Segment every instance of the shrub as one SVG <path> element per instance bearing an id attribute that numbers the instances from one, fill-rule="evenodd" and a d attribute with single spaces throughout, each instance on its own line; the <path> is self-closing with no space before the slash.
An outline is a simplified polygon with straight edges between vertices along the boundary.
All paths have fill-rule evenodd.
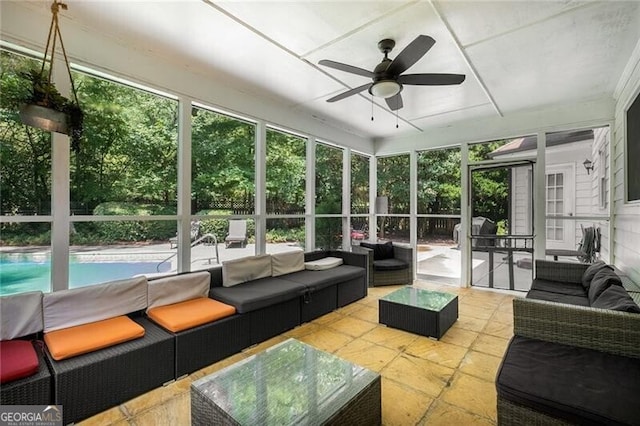
<path id="1" fill-rule="evenodd" d="M 95 236 L 98 237 L 100 243 L 127 242 L 158 240 L 167 240 L 176 235 L 176 225 L 175 221 L 155 221 L 128 221 L 98 222 L 94 223 L 95 227 Z M 94 209 L 94 215 L 112 215 L 116 216 L 125 215 L 171 215 L 176 213 L 175 208 L 156 204 L 137 203 L 107 202 L 99 205 Z M 87 242 L 88 235 L 81 233 L 74 240 Z"/>

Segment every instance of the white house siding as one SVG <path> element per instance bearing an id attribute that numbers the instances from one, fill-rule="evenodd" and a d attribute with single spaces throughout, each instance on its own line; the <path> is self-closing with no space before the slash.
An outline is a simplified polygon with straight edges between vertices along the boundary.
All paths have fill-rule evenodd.
<path id="1" fill-rule="evenodd" d="M 632 278 L 636 282 L 640 282 L 640 203 L 625 204 L 624 170 L 625 132 L 624 123 L 625 109 L 640 92 L 640 43 L 636 48 L 632 57 L 626 69 L 625 77 L 620 83 L 617 90 L 615 120 L 613 138 L 613 177 L 614 192 L 613 196 L 614 202 L 613 208 L 614 212 L 613 247 L 613 263 Z M 640 159 L 635 159 L 635 164 L 640 165 Z"/>
<path id="2" fill-rule="evenodd" d="M 513 208 L 511 220 L 512 228 L 512 233 L 518 235 L 531 235 L 532 231 L 531 226 L 532 222 L 531 213 L 531 186 L 529 174 L 530 167 L 518 167 L 513 169 L 512 180 L 512 192 Z"/>

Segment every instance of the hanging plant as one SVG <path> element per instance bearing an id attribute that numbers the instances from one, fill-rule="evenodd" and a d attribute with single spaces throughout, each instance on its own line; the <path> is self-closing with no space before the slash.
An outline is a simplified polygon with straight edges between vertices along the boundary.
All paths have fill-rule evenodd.
<path id="1" fill-rule="evenodd" d="M 55 0 L 51 6 L 52 14 L 52 20 L 42 65 L 39 71 L 35 69 L 21 75 L 31 84 L 31 90 L 29 96 L 20 107 L 20 118 L 24 124 L 48 131 L 70 135 L 72 149 L 78 153 L 83 132 L 83 120 L 84 116 L 79 104 L 69 64 L 58 23 L 58 8 L 67 9 L 66 5 Z M 73 100 L 68 99 L 61 95 L 51 80 L 56 42 L 59 39 L 70 81 L 73 95 Z M 46 68 L 47 62 L 49 62 L 48 72 Z M 50 46 L 52 54 L 48 55 Z"/>

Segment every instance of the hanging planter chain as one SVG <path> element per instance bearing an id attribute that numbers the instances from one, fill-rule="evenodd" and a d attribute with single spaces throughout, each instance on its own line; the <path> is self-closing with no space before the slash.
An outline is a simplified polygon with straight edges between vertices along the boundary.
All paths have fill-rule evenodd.
<path id="1" fill-rule="evenodd" d="M 48 59 L 49 63 L 49 68 L 48 83 L 51 84 L 52 77 L 56 42 L 58 37 L 60 41 L 60 44 L 71 85 L 75 103 L 79 105 L 76 91 L 72 76 L 70 67 L 59 26 L 58 17 L 59 8 L 62 7 L 62 9 L 67 10 L 67 5 L 63 3 L 59 3 L 58 0 L 54 0 L 53 4 L 51 5 L 52 19 L 49 30 L 45 51 L 45 55 L 40 72 L 40 76 L 42 76 L 47 62 L 47 56 L 49 51 L 49 47 L 51 44 L 51 54 Z M 49 94 L 48 91 L 45 95 L 45 100 L 47 100 Z"/>
<path id="2" fill-rule="evenodd" d="M 69 62 L 59 26 L 58 13 L 61 7 L 66 11 L 67 5 L 58 1 L 54 0 L 51 6 L 52 18 L 46 44 L 45 53 L 39 73 L 35 69 L 29 77 L 32 84 L 32 95 L 28 102 L 20 107 L 20 116 L 23 123 L 27 125 L 48 131 L 66 134 L 70 135 L 72 148 L 78 153 L 83 130 L 83 114 L 78 99 L 75 85 L 73 80 Z M 56 44 L 58 37 L 71 85 L 73 100 L 69 100 L 63 96 L 56 90 L 55 85 L 52 81 Z M 49 70 L 46 80 L 44 74 L 47 63 L 49 63 Z"/>

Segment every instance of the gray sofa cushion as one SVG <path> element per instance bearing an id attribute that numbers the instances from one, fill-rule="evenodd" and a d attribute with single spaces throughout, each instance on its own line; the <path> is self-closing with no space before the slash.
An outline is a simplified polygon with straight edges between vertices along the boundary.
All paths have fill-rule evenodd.
<path id="1" fill-rule="evenodd" d="M 526 298 L 542 300 L 560 303 L 570 304 L 574 305 L 583 306 L 590 306 L 588 297 L 584 296 L 568 295 L 559 293 L 536 290 L 531 289 L 527 294 Z"/>
<path id="2" fill-rule="evenodd" d="M 605 309 L 609 309 L 628 312 L 640 313 L 640 308 L 633 300 L 622 286 L 615 285 L 611 285 L 601 293 L 599 297 L 591 304 L 592 307 Z"/>
<path id="3" fill-rule="evenodd" d="M 587 297 L 587 293 L 585 289 L 580 284 L 574 283 L 568 283 L 556 281 L 551 281 L 537 278 L 533 280 L 531 287 L 532 290 L 537 290 L 568 295 Z"/>
<path id="4" fill-rule="evenodd" d="M 603 260 L 599 260 L 588 267 L 585 271 L 582 278 L 582 284 L 584 288 L 588 291 L 590 284 L 594 277 L 599 271 L 603 269 L 607 269 L 613 271 L 613 268 L 605 263 Z"/>
<path id="5" fill-rule="evenodd" d="M 617 285 L 622 286 L 622 283 L 620 279 L 613 270 L 606 269 L 602 269 L 596 273 L 591 282 L 588 292 L 588 296 L 590 304 L 594 302 L 600 295 L 607 288 L 612 285 Z"/>
<path id="6" fill-rule="evenodd" d="M 267 277 L 256 280 L 235 285 L 231 287 L 213 287 L 209 292 L 209 296 L 212 298 L 228 304 L 234 306 L 239 313 L 244 313 L 256 310 L 292 299 L 301 296 L 307 289 L 305 285 L 291 281 L 282 279 L 282 277 Z"/>
<path id="7" fill-rule="evenodd" d="M 391 258 L 390 259 L 374 260 L 373 265 L 374 270 L 379 271 L 391 271 L 407 269 L 409 266 L 407 263 L 399 259 Z"/>
<path id="8" fill-rule="evenodd" d="M 364 268 L 348 265 L 340 265 L 340 266 L 321 271 L 307 270 L 300 271 L 284 275 L 278 278 L 298 283 L 307 287 L 312 291 L 318 290 L 343 282 L 360 277 L 365 275 L 366 271 Z"/>
<path id="9" fill-rule="evenodd" d="M 640 360 L 587 349 L 515 336 L 507 349 L 496 379 L 496 386 L 499 396 L 513 402 L 576 424 L 637 424 L 640 417 L 640 404 L 636 403 L 640 389 Z"/>

